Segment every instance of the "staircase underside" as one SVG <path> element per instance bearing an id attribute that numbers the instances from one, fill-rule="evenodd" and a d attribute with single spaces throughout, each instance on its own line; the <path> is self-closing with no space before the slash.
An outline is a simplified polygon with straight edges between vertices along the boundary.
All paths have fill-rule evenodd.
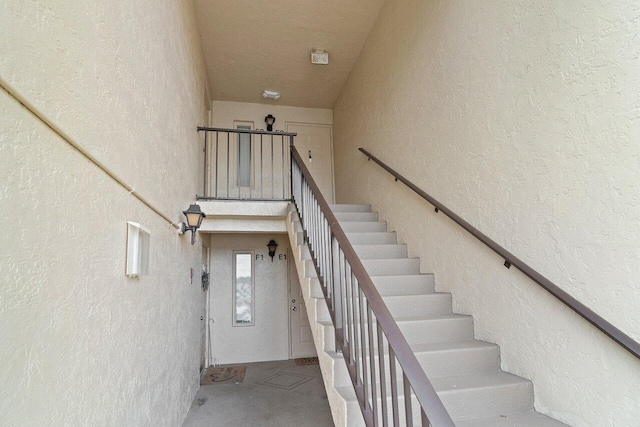
<path id="1" fill-rule="evenodd" d="M 536 412 L 533 406 L 533 384 L 528 380 L 500 370 L 500 350 L 497 345 L 474 339 L 473 317 L 452 313 L 451 294 L 435 292 L 434 275 L 420 273 L 420 259 L 409 258 L 406 245 L 398 244 L 395 233 L 387 231 L 387 227 L 367 205 L 332 205 L 333 211 L 363 264 L 441 399 L 457 426 L 532 426 L 555 427 L 565 425 Z M 303 238 L 301 226 L 296 213 L 292 211 L 289 215 L 287 225 L 309 318 L 334 419 L 337 426 L 364 426 L 364 421 L 342 355 L 336 352 L 333 326 L 314 266 Z M 414 420 L 420 420 L 417 401 L 413 396 Z M 402 403 L 405 397 L 401 394 L 399 398 Z"/>

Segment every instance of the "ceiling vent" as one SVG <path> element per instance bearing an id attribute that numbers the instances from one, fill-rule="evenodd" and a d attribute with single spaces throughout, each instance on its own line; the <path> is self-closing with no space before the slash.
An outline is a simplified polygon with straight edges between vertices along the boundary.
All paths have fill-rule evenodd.
<path id="1" fill-rule="evenodd" d="M 311 52 L 311 60 L 312 64 L 323 65 L 328 65 L 329 61 L 329 57 L 328 52 L 318 49 L 313 49 Z"/>

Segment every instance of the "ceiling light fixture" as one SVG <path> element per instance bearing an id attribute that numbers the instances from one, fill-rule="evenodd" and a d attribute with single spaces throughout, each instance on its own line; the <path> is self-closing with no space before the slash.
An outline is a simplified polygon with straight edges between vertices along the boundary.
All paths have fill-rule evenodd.
<path id="1" fill-rule="evenodd" d="M 276 91 L 264 90 L 262 95 L 264 99 L 265 98 L 270 98 L 276 100 L 280 98 L 280 93 Z"/>

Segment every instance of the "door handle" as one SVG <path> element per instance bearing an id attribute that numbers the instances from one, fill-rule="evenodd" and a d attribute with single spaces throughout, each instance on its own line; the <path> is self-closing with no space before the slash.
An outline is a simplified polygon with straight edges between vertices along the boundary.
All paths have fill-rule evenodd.
<path id="1" fill-rule="evenodd" d="M 292 309 L 292 311 L 297 311 L 297 307 L 294 306 L 290 309 Z"/>

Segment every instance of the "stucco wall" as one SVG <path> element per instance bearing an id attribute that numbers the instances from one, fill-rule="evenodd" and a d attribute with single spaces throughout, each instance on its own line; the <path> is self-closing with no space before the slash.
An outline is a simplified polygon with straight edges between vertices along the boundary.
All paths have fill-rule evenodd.
<path id="1" fill-rule="evenodd" d="M 198 387 L 201 293 L 198 273 L 190 284 L 190 267 L 200 272 L 200 245 L 190 246 L 188 237 L 178 237 L 175 229 L 30 113 L 5 91 L 0 92 L 0 225 L 4 231 L 0 240 L 0 385 L 0 425 L 181 425 Z M 192 4 L 186 0 L 155 2 L 37 2 L 7 1 L 0 4 L 0 76 L 87 150 L 166 215 L 177 222 L 198 189 L 201 141 L 194 128 L 205 121 L 204 69 Z M 138 222 L 151 230 L 150 274 L 133 280 L 124 276 L 127 220 Z"/>
<path id="2" fill-rule="evenodd" d="M 474 314 L 477 338 L 500 343 L 504 369 L 534 380 L 537 409 L 575 426 L 636 426 L 640 411 L 640 363 L 516 270 L 506 270 L 499 258 L 365 158 L 356 148 L 365 147 L 635 339 L 640 339 L 640 200 L 638 196 L 640 161 L 640 129 L 639 112 L 640 63 L 638 57 L 638 2 L 627 0 L 612 3 L 504 1 L 500 2 L 404 1 L 387 1 L 334 108 L 336 184 L 338 202 L 370 203 L 409 246 L 411 256 L 420 256 L 423 272 L 435 272 L 438 290 L 453 292 L 455 312 Z"/>
<path id="3" fill-rule="evenodd" d="M 289 245 L 287 236 L 283 234 L 211 234 L 211 253 L 210 310 L 209 317 L 215 321 L 211 324 L 212 360 L 215 364 L 242 363 L 275 360 L 285 360 L 289 358 L 289 336 L 287 270 L 287 259 L 280 259 L 280 255 L 286 255 Z M 245 251 L 253 250 L 260 259 L 254 260 L 255 277 L 254 326 L 233 326 L 233 279 L 232 262 L 234 250 Z M 273 262 L 268 255 L 267 243 L 273 238 L 278 244 L 277 252 Z"/>
<path id="4" fill-rule="evenodd" d="M 286 123 L 327 124 L 332 124 L 332 110 L 326 109 L 285 106 L 223 101 L 212 101 L 212 120 L 213 126 L 227 128 L 233 128 L 234 120 L 243 121 L 253 121 L 255 129 L 266 129 L 266 125 L 264 119 L 268 114 L 272 114 L 276 119 L 272 130 L 286 130 Z"/>

